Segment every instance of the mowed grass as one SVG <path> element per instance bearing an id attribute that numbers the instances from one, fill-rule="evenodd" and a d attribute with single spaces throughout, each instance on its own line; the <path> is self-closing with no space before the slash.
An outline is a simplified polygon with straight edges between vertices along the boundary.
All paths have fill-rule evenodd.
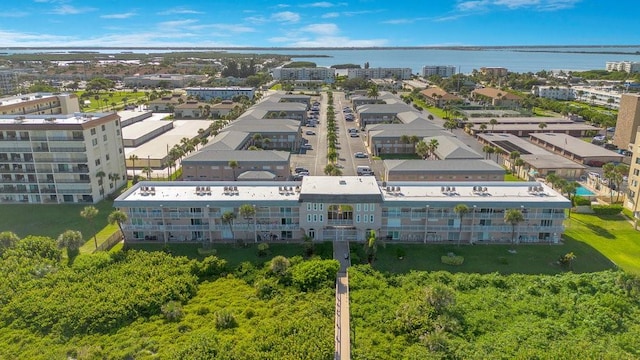
<path id="1" fill-rule="evenodd" d="M 114 91 L 112 92 L 101 92 L 98 94 L 94 94 L 87 98 L 81 98 L 81 101 L 87 100 L 91 102 L 83 107 L 83 111 L 88 112 L 99 112 L 112 108 L 114 102 L 116 107 L 124 105 L 123 99 L 127 97 L 127 104 L 135 104 L 140 99 L 146 100 L 146 93 L 141 91 L 135 92 Z M 76 92 L 79 98 L 85 91 Z M 95 95 L 99 96 L 99 101 L 95 99 Z"/>
<path id="2" fill-rule="evenodd" d="M 79 231 L 83 234 L 84 238 L 93 241 L 92 236 L 96 233 L 101 231 L 108 223 L 107 219 L 110 213 L 114 210 L 112 201 L 104 200 L 96 204 L 53 204 L 49 205 L 11 204 L 3 204 L 0 208 L 0 231 L 10 231 L 15 233 L 21 238 L 29 235 L 46 236 L 56 238 L 63 232 L 67 230 L 75 230 Z M 93 226 L 85 219 L 80 216 L 80 212 L 84 209 L 85 206 L 95 206 L 99 211 L 97 216 L 93 221 Z"/>
<path id="3" fill-rule="evenodd" d="M 619 215 L 613 216 L 599 216 L 591 214 L 573 214 L 565 222 L 566 230 L 563 238 L 590 246 L 608 258 L 619 267 L 628 272 L 640 275 L 640 232 L 636 231 L 633 227 L 624 217 Z"/>
<path id="4" fill-rule="evenodd" d="M 615 269 L 615 265 L 595 249 L 585 243 L 573 240 L 566 240 L 563 245 L 526 245 L 520 244 L 515 246 L 507 245 L 464 245 L 458 246 L 454 244 L 431 245 L 415 244 L 388 244 L 383 248 L 378 248 L 377 258 L 373 267 L 383 272 L 398 273 L 406 273 L 412 270 L 425 271 L 437 271 L 442 270 L 451 272 L 480 273 L 492 273 L 511 274 L 515 273 L 530 274 L 556 274 L 569 270 L 557 264 L 558 259 L 563 255 L 572 251 L 576 256 L 573 268 L 573 272 L 592 272 L 610 269 Z M 441 257 L 450 253 L 464 257 L 464 263 L 458 266 L 442 264 Z M 400 260 L 397 254 L 398 248 L 403 248 L 405 256 Z M 509 252 L 514 249 L 515 253 Z"/>

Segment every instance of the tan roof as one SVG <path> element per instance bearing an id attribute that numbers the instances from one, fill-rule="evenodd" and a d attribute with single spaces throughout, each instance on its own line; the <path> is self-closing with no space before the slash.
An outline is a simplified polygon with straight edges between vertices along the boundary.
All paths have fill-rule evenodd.
<path id="1" fill-rule="evenodd" d="M 441 96 L 442 99 L 446 101 L 457 101 L 462 100 L 461 98 L 455 95 L 449 93 L 442 89 L 438 87 L 431 87 L 421 91 L 420 93 L 427 97 L 432 98 L 436 97 L 437 96 Z"/>
<path id="2" fill-rule="evenodd" d="M 472 91 L 477 94 L 495 99 L 519 100 L 522 99 L 518 96 L 507 92 L 506 91 L 494 88 L 483 88 Z"/>

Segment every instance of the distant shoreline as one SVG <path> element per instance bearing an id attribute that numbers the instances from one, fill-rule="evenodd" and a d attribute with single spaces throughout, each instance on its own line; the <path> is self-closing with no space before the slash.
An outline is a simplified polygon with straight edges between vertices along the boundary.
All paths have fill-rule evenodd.
<path id="1" fill-rule="evenodd" d="M 556 53 L 597 54 L 632 55 L 640 55 L 640 51 L 620 51 L 621 48 L 639 48 L 640 45 L 515 45 L 511 46 L 421 46 L 357 47 L 183 47 L 102 47 L 98 46 L 92 47 L 0 47 L 0 51 L 32 51 L 55 52 L 63 51 L 70 54 L 90 54 L 108 50 L 118 50 L 122 52 L 143 50 L 164 52 L 179 51 L 193 51 L 200 52 L 219 51 L 223 52 L 244 51 L 346 51 L 373 50 L 434 50 L 477 51 L 504 51 L 527 52 Z M 573 49 L 590 49 L 588 50 L 571 50 Z M 607 49 L 615 48 L 619 50 L 607 50 Z M 322 58 L 322 55 L 315 55 Z M 8 53 L 0 53 L 5 55 Z"/>

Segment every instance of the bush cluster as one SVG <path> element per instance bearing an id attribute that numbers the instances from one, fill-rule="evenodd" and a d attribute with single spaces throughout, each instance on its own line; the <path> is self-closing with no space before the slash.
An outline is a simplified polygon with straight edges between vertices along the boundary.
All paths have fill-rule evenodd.
<path id="1" fill-rule="evenodd" d="M 592 209 L 596 215 L 616 215 L 620 214 L 623 208 L 622 205 L 594 205 L 593 204 Z"/>

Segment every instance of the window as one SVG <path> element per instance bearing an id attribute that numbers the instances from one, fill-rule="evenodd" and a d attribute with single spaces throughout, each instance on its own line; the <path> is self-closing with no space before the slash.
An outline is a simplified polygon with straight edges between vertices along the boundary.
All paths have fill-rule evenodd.
<path id="1" fill-rule="evenodd" d="M 356 204 L 356 211 L 359 211 L 357 212 L 361 211 L 361 204 Z"/>
<path id="2" fill-rule="evenodd" d="M 105 135 L 107 134 L 103 135 L 103 141 L 106 142 L 107 140 L 107 135 Z"/>
<path id="3" fill-rule="evenodd" d="M 365 212 L 368 211 L 369 207 L 369 204 L 364 204 L 364 210 Z"/>
<path id="4" fill-rule="evenodd" d="M 96 135 L 96 129 L 94 128 L 92 128 L 90 132 L 92 136 L 93 135 Z"/>
<path id="5" fill-rule="evenodd" d="M 313 222 L 317 222 L 318 220 L 317 214 L 313 214 Z"/>
<path id="6" fill-rule="evenodd" d="M 324 207 L 322 203 L 320 203 L 319 206 L 320 211 L 323 211 Z"/>
<path id="7" fill-rule="evenodd" d="M 311 203 L 307 203 L 307 211 L 311 211 Z"/>
<path id="8" fill-rule="evenodd" d="M 319 221 L 322 222 L 323 222 L 323 214 L 320 214 L 319 217 Z"/>
<path id="9" fill-rule="evenodd" d="M 92 139 L 92 144 L 93 146 L 97 146 L 98 142 L 97 139 L 93 138 L 95 139 Z"/>
<path id="10" fill-rule="evenodd" d="M 358 215 L 360 214 L 356 215 L 356 223 L 360 223 L 360 215 Z"/>
<path id="11" fill-rule="evenodd" d="M 106 154 L 106 161 L 109 161 L 110 159 L 110 155 L 108 154 Z"/>
<path id="12" fill-rule="evenodd" d="M 374 221 L 374 215 L 370 215 L 370 223 L 373 223 Z"/>
<path id="13" fill-rule="evenodd" d="M 101 162 L 100 159 L 96 159 L 95 161 L 95 165 L 98 166 L 99 166 Z"/>
<path id="14" fill-rule="evenodd" d="M 316 211 L 317 211 L 318 208 L 318 204 L 317 203 L 313 203 L 313 210 Z"/>
<path id="15" fill-rule="evenodd" d="M 104 124 L 101 126 L 101 130 L 104 131 L 106 130 L 106 126 Z"/>
<path id="16" fill-rule="evenodd" d="M 311 222 L 311 214 L 307 214 L 307 222 Z"/>

